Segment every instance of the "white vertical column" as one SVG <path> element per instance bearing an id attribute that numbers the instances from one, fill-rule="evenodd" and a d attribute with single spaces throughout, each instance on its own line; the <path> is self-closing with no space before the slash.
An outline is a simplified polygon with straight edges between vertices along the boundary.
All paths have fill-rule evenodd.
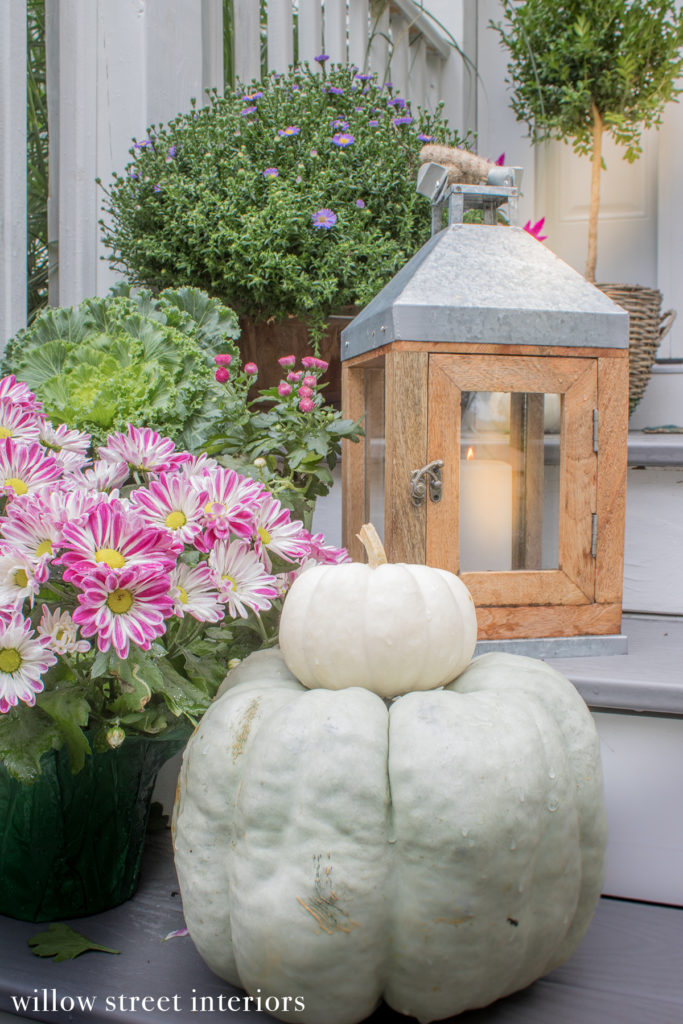
<path id="1" fill-rule="evenodd" d="M 48 235 L 48 304 L 54 306 L 59 304 L 59 267 L 58 263 L 59 249 L 59 57 L 59 0 L 45 0 L 46 89 L 49 132 L 48 165 L 47 229 Z"/>
<path id="2" fill-rule="evenodd" d="M 59 287 L 58 300 L 60 305 L 73 305 L 96 292 L 97 274 L 97 235 L 98 199 L 95 181 L 97 174 L 97 73 L 98 59 L 97 4 L 76 0 L 60 0 L 58 21 L 59 75 L 59 209 L 58 240 Z"/>
<path id="3" fill-rule="evenodd" d="M 0 200 L 2 204 L 2 216 L 0 220 L 0 353 L 10 337 L 26 324 L 27 308 L 27 213 L 26 186 L 26 67 L 27 37 L 25 0 L 0 0 L 0 23 L 3 27 L 0 37 Z"/>
<path id="4" fill-rule="evenodd" d="M 59 287 L 51 289 L 50 302 L 71 306 L 89 295 L 104 294 L 120 274 L 111 270 L 105 260 L 109 254 L 100 241 L 99 221 L 103 194 L 94 181 L 98 176 L 107 188 L 115 171 L 121 173 L 129 160 L 133 139 L 144 139 L 149 128 L 190 109 L 190 98 L 205 102 L 202 90 L 205 66 L 203 40 L 203 0 L 184 0 L 183 5 L 169 5 L 161 0 L 119 0 L 115 5 L 105 0 L 48 0 L 46 11 L 48 61 L 50 137 L 50 235 L 57 223 Z"/>
<path id="5" fill-rule="evenodd" d="M 224 67 L 223 44 L 224 34 L 223 11 L 223 0 L 202 0 L 202 85 L 204 96 L 208 95 L 206 91 L 216 89 L 219 95 L 224 95 Z"/>
<path id="6" fill-rule="evenodd" d="M 447 60 L 443 63 L 439 80 L 439 94 L 436 101 L 444 100 L 444 114 L 451 126 L 464 136 L 468 130 L 476 130 L 475 104 L 476 90 L 476 46 L 477 0 L 429 0 L 429 10 L 434 16 L 437 28 L 441 26 L 455 41 L 465 57 L 453 47 Z"/>
<path id="7" fill-rule="evenodd" d="M 202 90 L 203 57 L 202 46 L 202 0 L 185 0 L 181 3 L 170 3 L 166 0 L 145 0 L 143 21 L 146 57 L 147 124 L 157 124 L 161 121 L 167 121 L 178 113 L 188 111 L 190 98 L 196 98 L 198 106 L 206 105 L 207 99 Z M 120 7 L 121 3 L 111 4 L 111 0 L 98 0 L 103 9 Z M 138 0 L 132 5 L 139 10 L 140 4 Z M 124 6 L 128 6 L 132 0 L 125 0 Z"/>
<path id="8" fill-rule="evenodd" d="M 394 12 L 390 17 L 391 33 L 393 44 L 391 59 L 391 79 L 395 91 L 399 92 L 402 97 L 408 99 L 410 86 L 409 77 L 409 21 L 398 12 Z"/>
<path id="9" fill-rule="evenodd" d="M 314 63 L 314 58 L 322 53 L 322 8 L 320 0 L 299 0 L 299 9 L 297 29 L 298 33 L 298 41 L 299 63 L 308 61 L 314 70 L 319 69 L 319 65 Z"/>
<path id="10" fill-rule="evenodd" d="M 499 34 L 488 28 L 489 19 L 501 20 L 501 9 L 498 0 L 480 0 L 478 7 L 478 29 L 477 52 L 480 78 L 478 92 L 478 152 L 481 156 L 495 160 L 504 152 L 506 165 L 523 167 L 522 196 L 519 203 L 519 217 L 522 224 L 529 219 L 536 219 L 544 214 L 544 209 L 536 209 L 536 149 L 528 139 L 526 126 L 522 122 L 518 122 L 510 104 L 511 97 L 505 81 L 507 74 L 508 52 L 501 47 Z"/>
<path id="11" fill-rule="evenodd" d="M 345 0 L 325 0 L 324 11 L 324 40 L 325 51 L 332 63 L 345 63 L 347 58 L 346 4 Z"/>
<path id="12" fill-rule="evenodd" d="M 428 108 L 427 59 L 427 47 L 424 37 L 420 37 L 411 48 L 410 55 L 409 96 L 414 112 L 419 107 Z"/>
<path id="13" fill-rule="evenodd" d="M 253 79 L 260 79 L 261 75 L 260 43 L 260 19 L 259 0 L 234 0 L 233 6 L 234 16 L 234 57 L 236 78 L 243 83 L 248 83 Z"/>
<path id="14" fill-rule="evenodd" d="M 357 66 L 362 73 L 367 71 L 369 60 L 368 48 L 369 40 L 369 0 L 349 0 L 349 61 Z"/>
<path id="15" fill-rule="evenodd" d="M 379 14 L 371 13 L 370 26 L 371 35 L 370 42 L 370 70 L 377 75 L 377 79 L 380 85 L 389 78 L 389 71 L 391 47 L 389 35 L 390 31 L 389 8 L 388 3 Z"/>
<path id="16" fill-rule="evenodd" d="M 285 73 L 293 63 L 293 22 L 291 0 L 268 0 L 267 7 L 267 69 Z"/>

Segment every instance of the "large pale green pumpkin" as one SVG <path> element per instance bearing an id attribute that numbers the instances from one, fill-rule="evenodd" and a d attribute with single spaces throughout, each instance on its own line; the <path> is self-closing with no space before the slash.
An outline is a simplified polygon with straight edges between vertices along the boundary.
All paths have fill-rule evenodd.
<path id="1" fill-rule="evenodd" d="M 601 889 L 606 831 L 598 741 L 591 716 L 571 683 L 541 661 L 501 654 L 484 655 L 444 689 L 409 693 L 389 703 L 364 688 L 307 690 L 291 675 L 277 650 L 256 653 L 234 670 L 189 743 L 184 758 L 174 816 L 175 855 L 187 926 L 200 953 L 214 973 L 251 993 L 273 998 L 267 1008 L 283 1019 L 321 1024 L 363 1021 L 383 998 L 396 1010 L 427 1022 L 483 1005 L 528 985 L 569 957 L 586 931 Z M 283 1011 L 283 997 L 300 997 L 306 1008 Z"/>

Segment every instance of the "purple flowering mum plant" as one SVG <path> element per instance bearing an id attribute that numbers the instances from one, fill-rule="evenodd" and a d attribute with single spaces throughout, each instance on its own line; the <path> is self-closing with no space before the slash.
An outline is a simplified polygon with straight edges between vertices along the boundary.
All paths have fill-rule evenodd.
<path id="1" fill-rule="evenodd" d="M 430 236 L 429 202 L 414 189 L 424 137 L 449 145 L 467 144 L 449 128 L 440 108 L 432 113 L 410 107 L 397 91 L 351 65 L 334 65 L 321 54 L 314 64 L 238 86 L 233 95 L 212 97 L 208 106 L 194 109 L 149 132 L 151 145 L 131 150 L 131 162 L 105 191 L 103 235 L 113 267 L 124 271 L 133 284 L 159 289 L 189 285 L 201 287 L 253 321 L 297 317 L 309 323 L 313 343 L 321 336 L 328 316 L 344 307 L 365 305 Z M 316 213 L 332 210 L 335 223 L 317 224 Z M 165 162 L 170 147 L 176 147 L 173 161 Z"/>

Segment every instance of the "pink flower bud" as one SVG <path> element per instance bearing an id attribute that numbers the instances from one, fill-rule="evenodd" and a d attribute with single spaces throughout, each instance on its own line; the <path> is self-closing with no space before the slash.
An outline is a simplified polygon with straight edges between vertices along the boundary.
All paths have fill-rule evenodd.
<path id="1" fill-rule="evenodd" d="M 328 369 L 329 363 L 321 359 L 315 358 L 314 362 L 314 366 L 324 372 Z"/>
<path id="2" fill-rule="evenodd" d="M 231 354 L 219 354 L 214 356 L 214 363 L 221 365 L 229 365 L 233 358 Z"/>
<path id="3" fill-rule="evenodd" d="M 217 382 L 222 383 L 227 382 L 230 378 L 230 371 L 225 366 L 220 366 L 215 373 L 215 378 Z"/>
<path id="4" fill-rule="evenodd" d="M 289 356 L 282 357 L 278 359 L 279 366 L 286 367 L 293 366 L 296 361 L 295 355 L 287 355 Z"/>
<path id="5" fill-rule="evenodd" d="M 303 384 L 299 389 L 298 393 L 300 398 L 311 399 L 313 396 L 313 392 L 311 388 Z"/>
<path id="6" fill-rule="evenodd" d="M 302 397 L 299 402 L 299 409 L 303 412 L 310 412 L 315 408 L 315 404 L 311 398 L 306 397 Z"/>
<path id="7" fill-rule="evenodd" d="M 292 393 L 292 386 L 285 381 L 281 381 L 277 388 L 279 396 L 285 397 Z"/>
<path id="8" fill-rule="evenodd" d="M 315 357 L 307 356 L 302 358 L 301 362 L 302 366 L 306 369 L 310 369 L 314 367 L 316 362 Z"/>
<path id="9" fill-rule="evenodd" d="M 252 362 L 247 362 L 244 367 L 244 372 L 249 375 L 254 375 L 254 376 L 258 374 L 258 368 L 256 364 Z"/>
<path id="10" fill-rule="evenodd" d="M 303 380 L 303 385 L 310 387 L 315 388 L 317 384 L 317 378 L 312 375 L 307 375 Z"/>
<path id="11" fill-rule="evenodd" d="M 302 375 L 302 371 L 292 371 L 287 374 L 287 380 L 293 382 L 298 382 Z"/>

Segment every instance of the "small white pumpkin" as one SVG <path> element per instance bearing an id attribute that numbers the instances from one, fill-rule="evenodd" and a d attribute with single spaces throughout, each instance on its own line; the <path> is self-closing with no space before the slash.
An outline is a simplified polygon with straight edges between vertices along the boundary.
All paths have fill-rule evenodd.
<path id="1" fill-rule="evenodd" d="M 599 744 L 591 715 L 571 682 L 542 662 L 506 654 L 484 654 L 443 690 L 406 694 L 389 703 L 363 688 L 306 690 L 287 670 L 277 649 L 254 654 L 234 670 L 186 747 L 174 813 L 174 849 L 185 917 L 191 938 L 210 969 L 230 983 L 262 997 L 269 1013 L 300 1024 L 351 1024 L 367 1019 L 382 998 L 396 1010 L 426 1023 L 486 1004 L 524 987 L 570 957 L 586 931 L 602 886 L 606 831 Z"/>
<path id="2" fill-rule="evenodd" d="M 335 689 L 362 686 L 387 699 L 411 691 L 432 689 L 450 682 L 467 666 L 475 650 L 477 632 L 476 613 L 471 594 L 459 578 L 448 571 L 421 565 L 388 562 L 375 528 L 366 523 L 359 535 L 368 552 L 369 564 L 355 563 L 315 566 L 301 573 L 289 590 L 282 611 L 279 636 L 280 648 L 288 668 L 305 687 Z"/>

